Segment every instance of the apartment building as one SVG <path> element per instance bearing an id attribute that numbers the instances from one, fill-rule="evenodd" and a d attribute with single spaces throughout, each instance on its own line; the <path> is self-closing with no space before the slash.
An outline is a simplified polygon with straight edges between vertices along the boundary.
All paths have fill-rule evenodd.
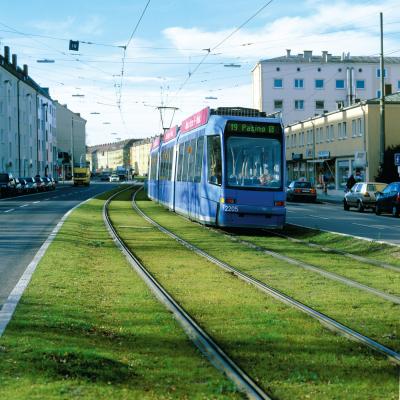
<path id="1" fill-rule="evenodd" d="M 378 99 L 364 101 L 321 115 L 309 118 L 296 123 L 287 125 L 285 129 L 287 168 L 287 177 L 289 181 L 304 178 L 321 185 L 325 177 L 332 189 L 343 189 L 350 174 L 354 175 L 357 180 L 375 180 L 379 169 L 380 137 L 380 108 Z M 399 127 L 400 123 L 400 92 L 385 97 L 385 148 L 392 146 L 400 145 Z"/>
<path id="2" fill-rule="evenodd" d="M 130 150 L 131 154 L 131 166 L 134 174 L 138 175 L 143 176 L 147 175 L 148 171 L 149 160 L 149 156 L 151 145 L 153 138 L 148 138 L 134 142 Z"/>
<path id="3" fill-rule="evenodd" d="M 302 54 L 292 55 L 289 49 L 285 56 L 262 60 L 257 63 L 252 72 L 253 84 L 253 101 L 254 107 L 269 114 L 280 112 L 285 125 L 294 123 L 316 115 L 322 114 L 364 100 L 380 97 L 380 85 L 381 75 L 379 57 L 359 56 L 350 56 L 350 53 L 344 53 L 340 56 L 334 56 L 325 51 L 320 55 L 314 55 L 312 51 L 305 50 Z M 385 93 L 390 94 L 400 90 L 400 57 L 386 57 L 384 70 L 385 84 Z"/>
<path id="4" fill-rule="evenodd" d="M 67 176 L 71 175 L 71 165 L 79 166 L 86 161 L 86 121 L 79 113 L 75 113 L 68 109 L 67 105 L 63 105 L 56 101 L 54 101 L 57 120 L 57 146 L 59 167 L 61 167 L 61 171 L 62 176 Z"/>
<path id="5" fill-rule="evenodd" d="M 17 176 L 29 176 L 37 174 L 44 175 L 55 175 L 57 170 L 56 141 L 55 130 L 56 120 L 53 101 L 50 96 L 48 89 L 41 87 L 29 77 L 27 64 L 22 69 L 18 66 L 16 53 L 10 58 L 10 47 L 4 46 L 4 55 L 0 55 L 0 172 L 9 172 Z"/>
<path id="6" fill-rule="evenodd" d="M 122 167 L 127 170 L 131 170 L 131 147 L 133 143 L 141 139 L 129 139 L 117 142 L 87 147 L 87 152 L 86 159 L 92 161 L 91 168 L 92 172 L 112 171 L 117 169 L 117 167 Z"/>

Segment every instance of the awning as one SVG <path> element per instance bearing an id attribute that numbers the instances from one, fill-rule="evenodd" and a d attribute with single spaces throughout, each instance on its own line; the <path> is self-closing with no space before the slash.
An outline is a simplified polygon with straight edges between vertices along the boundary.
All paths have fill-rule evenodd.
<path id="1" fill-rule="evenodd" d="M 333 159 L 329 158 L 327 159 L 323 159 L 311 160 L 307 160 L 307 163 L 321 163 L 332 160 Z"/>

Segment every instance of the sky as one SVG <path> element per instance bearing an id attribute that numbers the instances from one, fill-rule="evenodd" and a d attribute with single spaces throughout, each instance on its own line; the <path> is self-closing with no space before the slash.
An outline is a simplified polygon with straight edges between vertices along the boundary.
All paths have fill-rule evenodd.
<path id="1" fill-rule="evenodd" d="M 59 1 L 27 0 L 11 1 L 1 0 L 0 27 L 0 54 L 6 44 L 18 57 L 18 65 L 28 64 L 30 76 L 43 87 L 48 87 L 52 97 L 86 119 L 87 145 L 93 145 L 131 138 L 146 138 L 161 133 L 163 127 L 179 124 L 187 117 L 205 107 L 233 106 L 252 107 L 252 69 L 259 60 L 285 55 L 288 48 L 294 55 L 310 49 L 316 55 L 325 50 L 334 55 L 340 55 L 344 52 L 354 55 L 380 55 L 379 13 L 383 11 L 384 25 L 384 55 L 400 56 L 400 4 L 398 0 L 365 1 L 349 0 L 274 0 L 270 1 L 262 0 L 79 0 Z M 69 40 L 80 41 L 79 52 L 68 51 Z M 55 60 L 51 63 L 40 63 L 36 60 Z"/>

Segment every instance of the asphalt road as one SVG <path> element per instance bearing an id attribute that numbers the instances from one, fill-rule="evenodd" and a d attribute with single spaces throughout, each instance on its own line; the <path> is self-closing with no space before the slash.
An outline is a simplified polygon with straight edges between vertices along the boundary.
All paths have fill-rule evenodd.
<path id="1" fill-rule="evenodd" d="M 287 222 L 307 227 L 320 229 L 352 235 L 370 239 L 384 241 L 400 245 L 400 218 L 395 218 L 388 214 L 378 216 L 369 210 L 362 213 L 355 211 L 344 211 L 342 204 L 325 203 L 321 204 L 287 202 Z"/>
<path id="2" fill-rule="evenodd" d="M 64 214 L 73 207 L 83 201 L 116 186 L 115 184 L 101 182 L 92 184 L 88 187 L 59 186 L 55 191 L 45 192 L 37 194 L 4 199 L 0 200 L 0 310 L 11 291 L 36 253 Z"/>

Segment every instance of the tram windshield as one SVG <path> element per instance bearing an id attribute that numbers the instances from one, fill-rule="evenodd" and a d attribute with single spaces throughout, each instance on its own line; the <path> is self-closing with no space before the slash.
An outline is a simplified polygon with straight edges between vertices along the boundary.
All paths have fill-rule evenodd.
<path id="1" fill-rule="evenodd" d="M 227 182 L 228 186 L 239 187 L 267 189 L 281 188 L 282 174 L 281 142 L 278 139 L 259 137 L 228 136 L 226 144 L 226 164 Z"/>

